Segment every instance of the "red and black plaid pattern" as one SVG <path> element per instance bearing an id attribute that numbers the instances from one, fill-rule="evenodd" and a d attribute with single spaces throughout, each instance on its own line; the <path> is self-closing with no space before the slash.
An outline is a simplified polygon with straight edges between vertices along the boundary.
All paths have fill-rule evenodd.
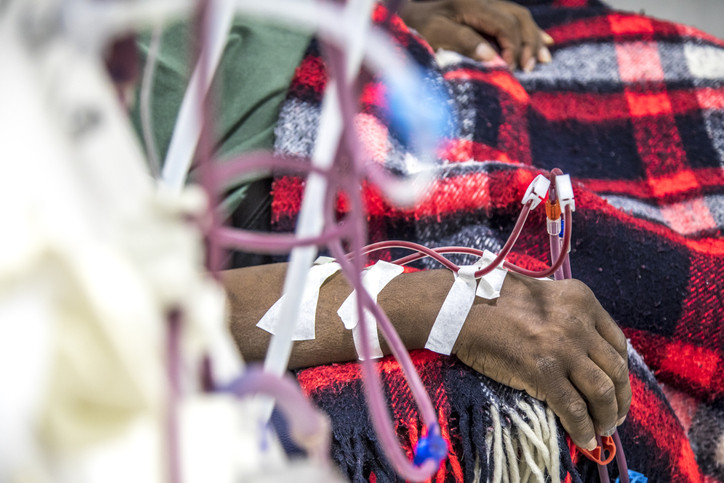
<path id="1" fill-rule="evenodd" d="M 500 385 L 468 368 L 453 358 L 426 351 L 412 351 L 413 361 L 438 412 L 443 437 L 450 442 L 449 457 L 430 481 L 438 482 L 471 481 L 476 466 L 484 481 L 489 481 L 494 470 L 487 457 L 489 449 L 486 438 L 493 431 L 489 413 L 491 406 L 512 405 L 519 399 L 530 400 L 528 396 Z M 357 363 L 350 363 L 309 368 L 298 372 L 297 377 L 304 393 L 331 416 L 334 437 L 333 456 L 344 476 L 353 482 L 376 481 L 399 481 L 384 457 L 370 423 L 362 389 L 361 371 Z M 702 477 L 685 432 L 650 372 L 636 353 L 631 352 L 631 381 L 634 398 L 627 420 L 619 429 L 629 466 L 647 476 L 651 482 L 701 482 Z M 411 394 L 399 366 L 394 359 L 386 357 L 377 364 L 402 446 L 410 458 L 423 428 Z M 571 454 L 565 441 L 561 441 L 561 479 L 568 482 L 598 481 L 597 467 L 573 448 Z M 612 481 L 618 476 L 615 464 L 610 464 L 609 471 Z"/>
<path id="2" fill-rule="evenodd" d="M 497 250 L 513 225 L 524 189 L 536 174 L 559 166 L 575 180 L 576 207 L 571 261 L 574 274 L 590 286 L 661 381 L 686 394 L 714 414 L 723 429 L 724 373 L 724 304 L 721 286 L 724 281 L 724 94 L 724 42 L 689 27 L 613 11 L 592 0 L 531 1 L 529 6 L 537 22 L 555 39 L 552 64 L 537 66 L 533 72 L 512 74 L 500 63 L 483 65 L 453 54 L 441 55 L 436 65 L 428 46 L 399 23 L 392 24 L 394 35 L 427 70 L 427 75 L 449 91 L 457 122 L 439 152 L 438 177 L 427 198 L 412 210 L 394 209 L 371 187 L 366 194 L 371 240 L 406 239 L 434 246 L 459 244 Z M 313 145 L 326 71 L 314 46 L 298 70 L 277 126 L 277 149 L 280 153 L 309 156 Z M 384 87 L 373 81 L 364 87 L 356 127 L 372 159 L 404 174 L 406 146 L 387 123 Z M 275 181 L 273 209 L 275 226 L 282 230 L 291 228 L 301 200 L 301 181 L 282 176 Z M 511 260 L 533 266 L 549 257 L 542 212 L 533 215 Z M 705 472 L 724 481 L 724 463 L 711 456 L 724 431 L 704 442 L 691 435 Z"/>

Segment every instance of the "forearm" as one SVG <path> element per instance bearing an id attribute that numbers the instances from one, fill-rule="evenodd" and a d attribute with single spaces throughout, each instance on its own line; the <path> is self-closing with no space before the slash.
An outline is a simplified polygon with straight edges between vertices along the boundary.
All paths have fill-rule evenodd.
<path id="1" fill-rule="evenodd" d="M 246 360 L 263 360 L 271 335 L 255 325 L 281 295 L 287 264 L 270 265 L 232 270 L 224 273 L 223 278 L 229 297 L 231 313 L 231 333 Z M 428 334 L 453 281 L 453 276 L 447 269 L 424 272 L 403 274 L 392 280 L 379 294 L 378 302 L 390 319 L 408 350 L 424 347 Z M 341 273 L 336 273 L 322 286 L 316 316 L 315 339 L 295 342 L 290 359 L 290 367 L 295 368 L 337 362 L 345 362 L 357 359 L 351 331 L 345 329 L 337 311 L 351 292 L 351 288 Z M 385 354 L 391 353 L 382 335 L 380 339 L 382 349 Z"/>
<path id="2" fill-rule="evenodd" d="M 578 445 L 592 449 L 595 445 L 594 432 L 609 434 L 628 412 L 631 394 L 628 378 L 626 339 L 587 287 L 576 280 L 541 281 L 508 273 L 498 299 L 488 300 L 477 297 L 468 314 L 452 351 L 464 363 L 493 379 L 547 401 Z M 453 282 L 453 274 L 445 269 L 399 275 L 379 293 L 378 302 L 394 325 L 407 349 L 423 348 L 436 318 Z M 231 306 L 231 331 L 246 360 L 263 360 L 271 336 L 255 324 L 281 295 L 287 265 L 277 264 L 229 271 L 223 275 Z M 357 359 L 352 333 L 344 328 L 337 311 L 352 290 L 339 272 L 322 285 L 316 316 L 315 339 L 294 343 L 289 366 L 295 368 Z M 383 353 L 390 353 L 384 337 L 380 337 Z"/>

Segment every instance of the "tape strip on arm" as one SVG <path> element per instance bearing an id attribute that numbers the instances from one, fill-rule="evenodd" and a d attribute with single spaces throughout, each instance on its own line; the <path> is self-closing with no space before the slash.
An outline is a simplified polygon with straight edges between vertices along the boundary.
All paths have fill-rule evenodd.
<path id="1" fill-rule="evenodd" d="M 337 312 L 347 330 L 352 330 L 354 342 L 359 359 L 363 360 L 361 348 L 361 331 L 366 329 L 370 345 L 372 358 L 379 358 L 383 356 L 377 330 L 377 324 L 373 315 L 368 311 L 364 310 L 365 320 L 361 325 L 357 316 L 357 293 L 353 291 L 340 307 Z M 403 272 L 403 267 L 379 260 L 377 263 L 363 272 L 363 286 L 375 303 L 379 294 L 392 280 Z"/>
<path id="2" fill-rule="evenodd" d="M 455 280 L 437 316 L 427 340 L 425 348 L 441 354 L 449 355 L 450 354 L 475 299 L 477 283 L 474 275 L 478 268 L 478 264 L 470 266 L 462 266 L 455 276 Z"/>
<path id="3" fill-rule="evenodd" d="M 494 261 L 496 255 L 486 250 L 480 260 L 474 265 L 461 267 L 434 323 L 424 348 L 446 355 L 450 354 L 474 302 L 476 296 L 490 300 L 500 297 L 500 291 L 508 271 L 500 265 L 477 281 L 474 276 L 475 272 Z"/>
<path id="4" fill-rule="evenodd" d="M 476 292 L 476 296 L 489 300 L 499 298 L 501 289 L 508 271 L 507 269 L 503 268 L 503 264 L 502 261 L 500 265 L 480 279 L 478 285 Z M 486 266 L 493 262 L 496 257 L 496 255 L 485 249 L 482 259 L 481 266 Z"/>
<path id="5" fill-rule="evenodd" d="M 293 333 L 292 340 L 296 341 L 303 340 L 311 340 L 315 338 L 315 318 L 321 285 L 332 275 L 340 270 L 340 265 L 329 257 L 318 257 L 313 266 L 308 271 L 301 303 L 299 317 Z M 256 325 L 269 333 L 274 334 L 279 322 L 279 316 L 284 297 L 282 295 Z"/>

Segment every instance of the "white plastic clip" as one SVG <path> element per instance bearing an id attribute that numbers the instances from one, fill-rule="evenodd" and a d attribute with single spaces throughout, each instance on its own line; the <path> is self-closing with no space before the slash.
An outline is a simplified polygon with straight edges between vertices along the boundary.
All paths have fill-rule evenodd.
<path id="1" fill-rule="evenodd" d="M 531 201 L 531 210 L 534 209 L 545 199 L 550 183 L 549 179 L 539 173 L 529 185 L 523 198 L 522 203 L 524 205 Z"/>
<path id="2" fill-rule="evenodd" d="M 575 211 L 575 202 L 573 190 L 571 182 L 570 175 L 566 174 L 567 175 L 560 175 L 556 176 L 556 190 L 561 209 L 563 211 L 565 211 L 566 206 L 570 206 L 571 212 Z"/>

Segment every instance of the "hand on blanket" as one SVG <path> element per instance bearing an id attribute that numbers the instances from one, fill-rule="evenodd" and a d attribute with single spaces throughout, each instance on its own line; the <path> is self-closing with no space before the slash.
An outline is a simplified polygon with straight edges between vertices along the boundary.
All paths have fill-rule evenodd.
<path id="1" fill-rule="evenodd" d="M 503 0 L 434 0 L 430 1 L 407 1 L 400 10 L 400 15 L 407 25 L 417 30 L 429 43 L 433 48 L 442 48 L 456 51 L 475 59 L 483 61 L 493 60 L 497 53 L 486 38 L 494 40 L 498 45 L 502 57 L 512 69 L 519 67 L 526 71 L 531 71 L 535 66 L 537 61 L 545 63 L 551 61 L 551 55 L 546 45 L 552 44 L 552 38 L 538 28 L 530 13 L 525 7 Z"/>
<path id="2" fill-rule="evenodd" d="M 578 446 L 590 449 L 595 446 L 595 433 L 609 435 L 626 415 L 631 401 L 631 389 L 629 385 L 626 339 L 615 323 L 599 303 L 588 287 L 575 279 L 553 282 L 533 280 L 510 273 L 506 278 L 500 298 L 493 302 L 477 299 L 456 342 L 454 352 L 461 361 L 476 370 L 502 383 L 525 391 L 532 396 L 545 401 L 560 418 L 564 427 Z"/>

